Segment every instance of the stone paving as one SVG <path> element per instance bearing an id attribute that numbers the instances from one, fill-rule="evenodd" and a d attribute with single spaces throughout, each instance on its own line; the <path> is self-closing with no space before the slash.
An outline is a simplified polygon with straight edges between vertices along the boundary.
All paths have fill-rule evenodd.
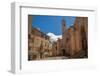
<path id="1" fill-rule="evenodd" d="M 56 57 L 47 57 L 42 59 L 45 60 L 52 60 L 63 59 L 68 59 L 68 57 L 64 56 L 58 56 Z"/>

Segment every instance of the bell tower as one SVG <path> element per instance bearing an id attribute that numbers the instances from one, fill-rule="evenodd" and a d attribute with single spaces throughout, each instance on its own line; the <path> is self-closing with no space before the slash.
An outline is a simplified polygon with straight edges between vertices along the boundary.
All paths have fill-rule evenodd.
<path id="1" fill-rule="evenodd" d="M 62 20 L 62 46 L 63 50 L 67 51 L 66 50 L 66 33 L 67 35 L 66 23 L 65 17 L 63 17 Z"/>
<path id="2" fill-rule="evenodd" d="M 63 36 L 66 30 L 66 22 L 64 17 L 63 16 L 62 23 L 62 34 Z"/>

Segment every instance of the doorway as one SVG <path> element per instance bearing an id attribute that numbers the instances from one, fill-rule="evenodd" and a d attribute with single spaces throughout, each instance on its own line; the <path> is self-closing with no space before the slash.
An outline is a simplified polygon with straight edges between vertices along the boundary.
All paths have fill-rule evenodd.
<path id="1" fill-rule="evenodd" d="M 62 55 L 65 56 L 66 54 L 66 50 L 64 49 L 62 49 Z"/>

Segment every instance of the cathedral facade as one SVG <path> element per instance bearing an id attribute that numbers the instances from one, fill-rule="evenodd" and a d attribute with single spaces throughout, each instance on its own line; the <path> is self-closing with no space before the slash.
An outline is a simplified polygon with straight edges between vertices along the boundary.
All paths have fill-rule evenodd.
<path id="1" fill-rule="evenodd" d="M 88 47 L 87 49 L 88 45 L 87 46 L 88 42 L 87 39 L 88 41 L 88 18 L 86 17 L 76 17 L 75 21 L 72 27 L 71 25 L 68 29 L 67 27 L 65 19 L 63 17 L 62 24 L 62 50 L 61 51 L 65 53 L 65 55 L 71 58 L 82 58 L 80 57 L 84 58 L 82 57 L 86 58 L 88 53 Z"/>

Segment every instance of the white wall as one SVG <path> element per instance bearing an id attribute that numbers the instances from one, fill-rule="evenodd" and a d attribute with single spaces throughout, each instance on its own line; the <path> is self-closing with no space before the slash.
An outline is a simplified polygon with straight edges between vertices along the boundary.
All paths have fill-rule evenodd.
<path id="1" fill-rule="evenodd" d="M 60 3 L 68 5 L 85 6 L 96 6 L 98 10 L 97 13 L 97 21 L 98 21 L 96 25 L 93 25 L 97 27 L 98 34 L 97 38 L 96 42 L 97 40 L 96 48 L 97 46 L 97 50 L 93 50 L 97 52 L 95 53 L 96 55 L 95 60 L 97 68 L 85 69 L 73 69 L 73 70 L 71 69 L 59 72 L 42 73 L 38 74 L 37 73 L 33 74 L 29 74 L 29 75 L 40 76 L 56 76 L 54 75 L 59 76 L 68 76 L 66 75 L 71 76 L 75 75 L 80 76 L 80 75 L 83 76 L 87 76 L 92 75 L 92 76 L 96 75 L 94 76 L 99 76 L 100 66 L 99 67 L 100 63 L 100 58 L 99 60 L 100 56 L 99 54 L 100 52 L 100 33 L 99 35 L 100 31 L 100 25 L 99 27 L 100 23 L 99 21 L 100 19 L 100 4 L 99 0 L 1 0 L 0 3 L 0 11 L 1 9 L 0 14 L 0 76 L 12 76 L 14 75 L 8 72 L 8 71 L 10 68 L 10 56 L 11 50 L 10 52 L 11 48 L 10 49 L 11 45 L 11 42 L 10 37 L 11 39 L 10 35 L 11 37 L 11 7 L 10 9 L 11 2 L 15 1 L 20 2 L 33 2 L 48 3 L 55 3 L 60 4 Z M 23 74 L 26 76 L 28 76 L 28 74 Z"/>

